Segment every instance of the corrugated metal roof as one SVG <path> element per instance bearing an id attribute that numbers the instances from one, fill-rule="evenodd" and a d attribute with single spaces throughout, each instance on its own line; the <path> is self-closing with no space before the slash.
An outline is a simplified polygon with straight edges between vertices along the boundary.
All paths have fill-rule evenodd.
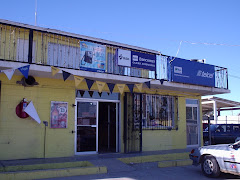
<path id="1" fill-rule="evenodd" d="M 8 25 L 10 25 L 24 28 L 31 29 L 38 31 L 46 32 L 56 34 L 62 35 L 74 38 L 78 38 L 83 40 L 90 41 L 107 45 L 114 46 L 131 49 L 134 50 L 142 51 L 144 52 L 156 54 L 161 54 L 159 51 L 148 49 L 136 46 L 134 46 L 117 42 L 106 40 L 98 38 L 91 37 L 89 36 L 81 35 L 73 33 L 66 32 L 58 30 L 46 28 L 31 25 L 15 22 L 11 21 L 2 19 L 0 19 L 0 23 Z"/>
<path id="2" fill-rule="evenodd" d="M 208 96 L 206 97 L 202 97 L 202 107 L 203 111 L 210 111 L 213 109 L 213 105 L 210 103 L 214 101 L 216 102 L 216 107 L 217 109 L 226 108 L 236 107 L 240 107 L 240 102 L 230 100 L 222 98 L 221 98 L 214 96 Z"/>

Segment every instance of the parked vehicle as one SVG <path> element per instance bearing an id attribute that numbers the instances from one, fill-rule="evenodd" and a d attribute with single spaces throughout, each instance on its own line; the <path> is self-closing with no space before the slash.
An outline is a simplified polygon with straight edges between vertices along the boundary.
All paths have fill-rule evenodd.
<path id="1" fill-rule="evenodd" d="M 211 143 L 212 145 L 217 144 L 225 144 L 234 143 L 236 139 L 236 138 L 240 137 L 240 124 L 212 124 L 211 126 L 210 124 L 211 136 Z M 208 145 L 209 140 L 208 127 L 203 131 L 203 135 L 204 145 Z"/>
<path id="2" fill-rule="evenodd" d="M 201 168 L 204 175 L 208 177 L 217 177 L 219 176 L 221 172 L 234 174 L 235 175 L 240 175 L 240 141 L 237 142 L 233 144 L 229 144 L 213 145 L 200 147 L 192 150 L 189 156 L 192 161 L 193 159 L 193 165 L 197 165 L 196 166 L 201 164 Z"/>

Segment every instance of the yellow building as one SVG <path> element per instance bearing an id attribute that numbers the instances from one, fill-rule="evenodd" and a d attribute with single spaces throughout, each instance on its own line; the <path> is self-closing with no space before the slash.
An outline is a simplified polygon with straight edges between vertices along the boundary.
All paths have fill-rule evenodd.
<path id="1" fill-rule="evenodd" d="M 191 146 L 202 146 L 201 103 L 201 96 L 228 93 L 227 69 L 220 67 L 163 55 L 158 51 L 80 35 L 3 20 L 0 20 L 0 79 L 1 83 L 0 106 L 0 160 L 16 159 L 62 157 L 95 153 L 121 152 L 121 153 L 178 149 L 184 149 Z"/>

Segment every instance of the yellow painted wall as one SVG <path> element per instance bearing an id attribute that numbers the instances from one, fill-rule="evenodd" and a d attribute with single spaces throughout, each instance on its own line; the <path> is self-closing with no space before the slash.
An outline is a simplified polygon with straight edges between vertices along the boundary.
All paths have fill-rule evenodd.
<path id="1" fill-rule="evenodd" d="M 37 111 L 41 121 L 48 121 L 50 126 L 50 107 L 51 101 L 63 101 L 68 102 L 68 127 L 65 129 L 52 129 L 48 126 L 46 129 L 46 157 L 57 157 L 70 156 L 74 155 L 74 135 L 70 132 L 75 129 L 75 109 L 71 105 L 75 103 L 75 90 L 73 81 L 67 81 L 63 83 L 63 80 L 40 78 L 36 78 L 36 80 L 40 85 L 32 87 L 24 87 L 15 83 L 20 80 L 21 80 L 22 76 L 15 76 L 9 81 L 3 72 L 0 74 L 1 86 L 1 102 L 0 106 L 1 111 L 0 118 L 0 160 L 9 159 L 39 158 L 43 158 L 44 136 L 44 127 L 43 123 L 39 124 L 30 118 L 22 119 L 18 117 L 15 112 L 15 109 L 18 103 L 24 98 L 32 102 Z"/>
<path id="2" fill-rule="evenodd" d="M 188 98 L 197 99 L 201 100 L 199 96 L 189 96 L 181 97 L 183 96 L 179 97 L 178 98 L 178 113 L 179 118 L 177 124 L 178 122 L 178 130 L 170 130 L 172 131 L 166 130 L 143 130 L 143 134 L 142 138 L 143 148 L 142 146 L 143 151 L 151 151 L 162 150 L 179 149 L 183 149 L 187 147 L 186 126 L 186 99 Z M 202 117 L 201 114 L 200 112 L 200 117 Z M 202 137 L 202 134 L 199 135 Z M 201 123 L 201 118 L 200 121 Z"/>
<path id="3" fill-rule="evenodd" d="M 68 127 L 65 129 L 51 129 L 49 125 L 46 129 L 46 142 L 45 157 L 55 157 L 74 156 L 74 147 L 75 135 L 70 132 L 75 129 L 75 108 L 70 105 L 75 104 L 75 84 L 73 80 L 68 80 L 64 82 L 62 79 L 58 79 L 42 78 L 36 77 L 36 81 L 40 84 L 33 87 L 24 87 L 21 85 L 15 83 L 21 80 L 22 76 L 14 75 L 12 79 L 8 80 L 5 74 L 1 72 L 0 77 L 1 82 L 0 125 L 0 160 L 9 159 L 40 158 L 44 157 L 44 127 L 43 123 L 39 124 L 30 118 L 22 119 L 17 117 L 15 113 L 15 109 L 18 103 L 25 97 L 28 101 L 32 101 L 37 111 L 39 116 L 42 121 L 48 121 L 50 126 L 50 109 L 51 101 L 61 101 L 68 102 Z M 143 137 L 142 141 L 143 145 L 143 151 L 148 151 L 174 149 L 181 149 L 186 148 L 186 106 L 185 104 L 186 98 L 200 99 L 200 97 L 196 95 L 188 96 L 178 96 L 178 109 L 179 117 L 177 122 L 178 126 L 178 130 L 143 130 Z M 124 153 L 124 144 L 123 140 L 124 128 L 124 97 L 122 94 L 121 99 L 121 106 L 120 135 L 121 147 L 120 151 Z M 86 82 L 82 82 L 79 86 L 82 89 L 87 89 Z M 167 91 L 157 92 L 160 94 L 168 95 Z M 94 83 L 92 90 L 97 90 L 96 84 Z M 170 95 L 178 95 L 176 92 L 169 92 Z M 143 92 L 156 93 L 147 90 Z M 117 92 L 116 86 L 115 88 L 114 92 Z M 104 91 L 108 90 L 105 86 Z"/>

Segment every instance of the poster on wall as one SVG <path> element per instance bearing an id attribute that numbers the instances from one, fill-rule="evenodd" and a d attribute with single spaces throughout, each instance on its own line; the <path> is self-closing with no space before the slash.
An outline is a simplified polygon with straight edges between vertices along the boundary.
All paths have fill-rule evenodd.
<path id="1" fill-rule="evenodd" d="M 106 66 L 106 46 L 93 43 L 89 42 L 81 41 L 80 44 L 80 70 L 90 71 L 95 72 L 105 72 Z"/>
<path id="2" fill-rule="evenodd" d="M 50 126 L 52 128 L 67 128 L 68 111 L 68 104 L 67 102 L 51 101 L 51 109 Z"/>

